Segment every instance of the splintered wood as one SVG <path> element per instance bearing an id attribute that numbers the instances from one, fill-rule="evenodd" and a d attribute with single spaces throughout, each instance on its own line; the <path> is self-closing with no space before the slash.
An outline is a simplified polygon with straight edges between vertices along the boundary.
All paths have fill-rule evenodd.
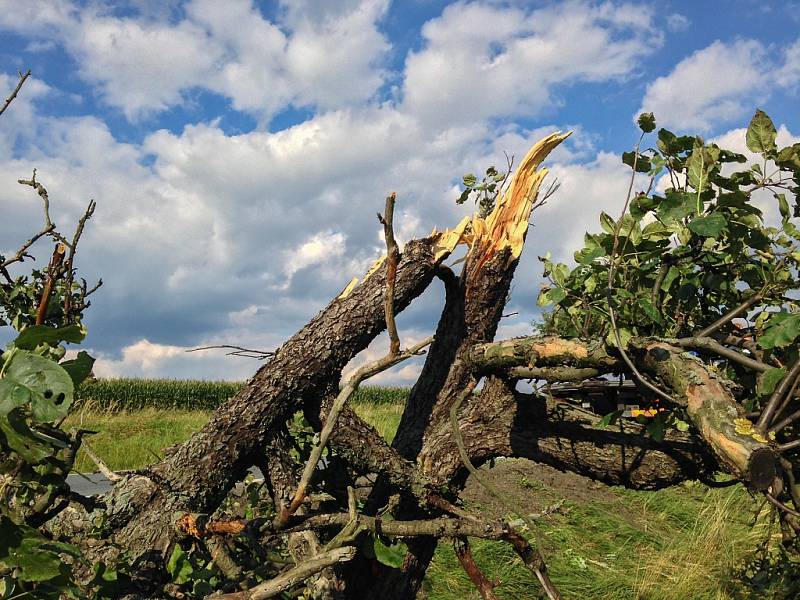
<path id="1" fill-rule="evenodd" d="M 553 149 L 573 133 L 555 132 L 536 143 L 528 152 L 520 164 L 503 196 L 499 199 L 493 211 L 484 219 L 475 214 L 464 218 L 457 226 L 440 233 L 434 248 L 434 257 L 436 262 L 440 262 L 448 257 L 459 244 L 466 244 L 473 252 L 478 252 L 481 257 L 478 269 L 501 249 L 510 248 L 512 258 L 517 259 L 522 251 L 532 209 L 535 204 L 541 183 L 548 173 L 548 169 L 539 169 L 540 165 Z M 353 278 L 338 298 L 346 298 L 359 282 L 358 278 Z M 385 259 L 385 255 L 376 261 L 361 281 L 364 281 L 378 269 Z M 436 235 L 438 230 L 434 229 L 430 236 Z"/>

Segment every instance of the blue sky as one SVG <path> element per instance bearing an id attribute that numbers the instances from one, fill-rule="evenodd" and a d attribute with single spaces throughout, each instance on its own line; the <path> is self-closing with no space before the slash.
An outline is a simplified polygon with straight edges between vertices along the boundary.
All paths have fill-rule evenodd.
<path id="1" fill-rule="evenodd" d="M 743 129 L 756 106 L 773 116 L 785 144 L 800 136 L 800 5 L 796 2 L 469 2 L 358 0 L 263 2 L 228 0 L 93 2 L 0 0 L 0 93 L 4 98 L 16 83 L 16 71 L 30 68 L 34 75 L 0 123 L 0 253 L 15 249 L 41 218 L 32 192 L 14 183 L 35 168 L 50 191 L 56 223 L 71 224 L 91 197 L 98 201 L 97 212 L 84 238 L 79 265 L 86 277 L 105 279 L 87 318 L 98 374 L 167 377 L 243 378 L 253 373 L 258 364 L 213 353 L 184 353 L 187 348 L 218 343 L 273 349 L 300 327 L 380 254 L 383 242 L 374 216 L 389 191 L 398 192 L 397 231 L 402 241 L 453 225 L 470 209 L 454 205 L 461 174 L 504 162 L 503 151 L 520 157 L 534 140 L 555 129 L 576 129 L 568 144 L 553 155 L 549 166 L 563 186 L 535 216 L 508 310 L 520 314 L 504 321 L 499 335 L 525 334 L 533 317 L 541 269 L 535 257 L 548 251 L 566 261 L 586 230 L 596 228 L 599 211 L 619 212 L 627 180 L 617 155 L 636 141 L 635 114 L 652 109 L 660 125 L 743 147 Z M 442 292 L 434 286 L 398 319 L 402 335 L 409 343 L 429 335 L 441 310 Z M 383 376 L 382 382 L 412 383 L 420 365 L 409 364 Z M 380 338 L 359 360 L 382 353 L 386 341 Z"/>

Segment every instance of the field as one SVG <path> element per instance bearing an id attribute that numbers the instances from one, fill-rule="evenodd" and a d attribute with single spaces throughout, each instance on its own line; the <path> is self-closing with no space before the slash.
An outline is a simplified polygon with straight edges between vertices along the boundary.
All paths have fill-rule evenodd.
<path id="1" fill-rule="evenodd" d="M 488 472 L 496 487 L 513 496 L 533 514 L 547 513 L 537 520 L 538 532 L 526 532 L 541 544 L 554 580 L 567 598 L 626 600 L 696 599 L 721 600 L 789 599 L 799 597 L 795 573 L 784 574 L 764 567 L 759 561 L 765 554 L 757 549 L 770 541 L 773 556 L 780 534 L 764 515 L 751 525 L 758 504 L 740 485 L 715 490 L 694 482 L 657 492 L 635 492 L 596 484 L 587 479 L 522 460 L 499 460 Z M 78 426 L 99 432 L 88 439 L 93 448 L 114 470 L 136 468 L 157 460 L 164 448 L 184 440 L 207 421 L 211 408 L 241 385 L 234 383 L 206 385 L 202 382 L 178 382 L 120 380 L 92 383 L 78 392 L 83 399 L 65 426 Z M 538 585 L 505 544 L 475 540 L 472 547 L 477 561 L 491 578 L 502 581 L 496 592 L 504 599 L 536 598 Z M 430 600 L 475 599 L 479 597 L 458 564 L 450 544 L 441 543 L 424 586 Z M 405 389 L 363 388 L 352 403 L 357 412 L 390 440 L 399 423 Z M 498 517 L 506 516 L 495 500 L 470 480 L 462 497 L 467 506 Z M 79 471 L 96 470 L 83 455 L 76 466 Z"/>

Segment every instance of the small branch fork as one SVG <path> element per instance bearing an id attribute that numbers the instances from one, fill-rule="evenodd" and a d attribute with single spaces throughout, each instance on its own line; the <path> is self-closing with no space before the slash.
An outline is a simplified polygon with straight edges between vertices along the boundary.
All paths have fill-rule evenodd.
<path id="1" fill-rule="evenodd" d="M 6 99 L 3 105 L 0 109 L 0 115 L 2 115 L 10 105 L 17 96 L 22 87 L 31 74 L 31 70 L 29 68 L 25 73 L 19 72 L 19 80 L 15 88 L 12 92 L 10 96 Z"/>

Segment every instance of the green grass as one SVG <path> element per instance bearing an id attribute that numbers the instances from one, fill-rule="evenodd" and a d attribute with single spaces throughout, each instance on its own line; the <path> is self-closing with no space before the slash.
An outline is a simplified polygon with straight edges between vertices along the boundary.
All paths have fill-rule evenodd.
<path id="1" fill-rule="evenodd" d="M 606 600 L 754 600 L 758 598 L 788 599 L 796 596 L 765 591 L 753 592 L 736 577 L 759 543 L 772 534 L 764 523 L 749 527 L 755 503 L 742 488 L 710 489 L 698 483 L 689 483 L 656 492 L 636 492 L 617 487 L 602 501 L 567 501 L 564 511 L 541 520 L 539 535 L 553 580 L 567 598 Z M 88 439 L 99 455 L 115 470 L 135 468 L 154 462 L 164 449 L 189 437 L 209 419 L 209 410 L 167 410 L 151 407 L 131 412 L 96 412 L 85 409 L 69 418 L 66 424 L 99 431 Z M 487 575 L 502 582 L 495 590 L 500 598 L 537 598 L 539 585 L 506 543 L 472 540 L 474 557 Z M 429 600 L 479 599 L 477 593 L 457 562 L 450 543 L 442 541 L 426 578 Z M 388 440 L 392 439 L 402 412 L 401 391 L 366 388 L 352 403 L 358 414 L 377 429 Z M 519 480 L 519 486 L 559 499 L 557 490 L 544 489 L 537 481 Z M 76 469 L 93 472 L 94 466 L 81 454 Z"/>
<path id="2" fill-rule="evenodd" d="M 115 413 L 82 411 L 69 416 L 63 426 L 66 430 L 72 427 L 92 430 L 98 432 L 86 438 L 91 447 L 107 464 L 113 470 L 135 469 L 157 461 L 163 454 L 164 449 L 187 439 L 207 422 L 210 412 L 206 411 L 164 410 L 152 408 L 147 408 L 140 411 Z M 75 467 L 76 472 L 91 472 L 97 470 L 95 466 L 83 451 L 79 451 Z"/>

